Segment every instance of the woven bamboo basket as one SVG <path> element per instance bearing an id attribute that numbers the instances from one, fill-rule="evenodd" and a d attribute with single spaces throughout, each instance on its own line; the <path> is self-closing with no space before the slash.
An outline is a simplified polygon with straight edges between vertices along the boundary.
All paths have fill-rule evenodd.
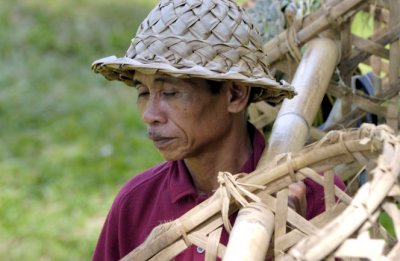
<path id="1" fill-rule="evenodd" d="M 351 258 L 369 258 L 373 260 L 398 260 L 400 253 L 400 244 L 396 239 L 400 234 L 400 212 L 398 208 L 400 192 L 399 182 L 400 168 L 400 137 L 394 135 L 392 130 L 384 125 L 378 127 L 368 124 L 358 129 L 343 131 L 332 131 L 319 141 L 306 147 L 297 153 L 285 153 L 275 157 L 273 167 L 260 166 L 254 172 L 242 177 L 220 172 L 221 186 L 213 196 L 176 220 L 156 227 L 153 232 L 143 244 L 128 255 L 122 260 L 169 260 L 192 244 L 206 249 L 206 260 L 214 260 L 217 256 L 222 258 L 230 248 L 219 244 L 219 234 L 228 214 L 242 207 L 241 211 L 264 208 L 267 225 L 262 225 L 259 221 L 250 222 L 267 231 L 253 240 L 264 239 L 263 245 L 269 246 L 267 256 L 289 260 L 320 260 L 332 257 Z M 287 206 L 287 193 L 284 192 L 289 184 L 309 177 L 324 186 L 326 212 L 308 221 Z M 362 185 L 353 198 L 334 186 L 333 174 L 339 168 L 344 166 L 368 172 L 369 181 Z M 248 258 L 260 250 L 256 243 L 247 247 L 232 247 L 236 254 L 230 254 L 228 260 L 264 260 L 264 256 L 259 259 Z M 395 236 L 390 234 L 379 224 L 380 213 L 386 213 L 393 221 Z M 243 239 L 249 230 L 245 230 L 238 237 Z M 340 199 L 340 203 L 335 203 L 335 196 Z M 239 256 L 247 256 L 243 259 L 238 259 Z M 240 254 L 236 251 L 246 251 Z"/>
<path id="2" fill-rule="evenodd" d="M 398 133 L 399 126 L 400 54 L 400 1 L 328 0 L 318 11 L 299 18 L 286 12 L 287 28 L 264 45 L 273 72 L 283 74 L 285 79 L 291 82 L 299 95 L 277 108 L 261 101 L 249 108 L 250 121 L 262 130 L 270 130 L 269 147 L 264 153 L 255 171 L 246 175 L 221 172 L 218 177 L 220 187 L 210 198 L 175 220 L 156 227 L 145 242 L 121 260 L 170 260 L 193 244 L 205 249 L 205 261 L 214 260 L 218 257 L 224 260 L 264 260 L 269 257 L 278 260 L 333 260 L 338 257 L 344 260 L 400 260 L 400 201 L 400 137 Z M 309 221 L 288 206 L 289 187 L 306 178 L 310 178 L 324 187 L 325 212 Z M 367 39 L 351 34 L 351 26 L 355 14 L 366 12 L 374 18 L 374 33 Z M 360 63 L 369 64 L 374 74 L 374 94 L 368 94 L 356 88 L 357 78 L 353 75 Z M 314 122 L 326 94 L 334 98 L 335 102 L 323 126 L 318 128 Z M 220 244 L 219 239 L 222 227 L 232 231 L 228 246 Z M 339 175 L 346 183 L 349 191 L 345 192 L 334 186 L 334 174 Z M 370 114 L 376 115 L 378 125 L 360 123 Z M 228 216 L 236 211 L 240 211 L 232 229 Z M 384 217 L 390 221 L 390 231 L 380 222 Z"/>

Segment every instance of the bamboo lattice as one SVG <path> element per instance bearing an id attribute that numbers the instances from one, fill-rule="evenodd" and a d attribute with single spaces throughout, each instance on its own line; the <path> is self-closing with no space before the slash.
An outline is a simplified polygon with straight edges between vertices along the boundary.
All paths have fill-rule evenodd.
<path id="1" fill-rule="evenodd" d="M 293 71 L 298 65 L 296 58 L 296 53 L 314 38 L 324 36 L 325 32 L 330 31 L 329 37 L 339 42 L 341 55 L 336 71 L 329 84 L 327 94 L 339 104 L 340 110 L 331 111 L 332 120 L 327 121 L 323 127 L 319 128 L 311 127 L 310 132 L 312 140 L 319 140 L 327 131 L 353 127 L 368 114 L 376 115 L 378 124 L 385 123 L 395 130 L 399 130 L 399 122 L 400 60 L 400 18 L 398 14 L 400 10 L 400 2 L 396 0 L 383 1 L 373 0 L 368 1 L 354 0 L 343 1 L 331 0 L 317 12 L 296 20 L 284 31 L 266 43 L 264 47 L 269 56 L 269 61 L 272 67 L 285 74 L 287 81 L 292 82 L 293 76 Z M 260 129 L 268 128 L 274 121 L 280 109 L 264 103 L 257 103 L 250 108 L 250 119 Z M 362 13 L 369 14 L 373 19 L 373 33 L 366 39 L 351 33 L 351 27 L 355 16 Z M 374 95 L 369 95 L 355 87 L 357 78 L 354 76 L 360 63 L 371 67 L 370 79 L 373 83 Z"/>
<path id="2" fill-rule="evenodd" d="M 319 260 L 329 257 L 357 257 L 396 259 L 400 253 L 399 243 L 379 225 L 378 218 L 380 213 L 385 212 L 394 220 L 395 235 L 398 239 L 400 231 L 400 212 L 397 207 L 400 197 L 399 177 L 400 173 L 400 137 L 395 135 L 386 125 L 376 126 L 367 124 L 358 129 L 347 131 L 332 131 L 318 142 L 308 146 L 298 153 L 278 155 L 275 159 L 276 166 L 266 170 L 263 165 L 251 173 L 232 182 L 234 186 L 221 182 L 221 188 L 210 198 L 174 221 L 156 227 L 146 241 L 139 247 L 126 256 L 123 260 L 169 260 L 187 248 L 192 243 L 205 249 L 210 257 L 223 257 L 227 247 L 219 244 L 218 235 L 223 224 L 227 203 L 231 212 L 236 211 L 240 206 L 253 207 L 253 202 L 257 202 L 275 214 L 275 220 L 279 220 L 279 224 L 275 223 L 275 228 L 269 231 L 270 237 L 275 230 L 268 256 L 282 257 L 286 260 Z M 287 202 L 287 196 L 278 193 L 294 181 L 302 180 L 307 177 L 324 186 L 326 211 L 309 222 L 282 202 Z M 339 189 L 333 186 L 333 173 L 340 165 L 357 164 L 360 172 L 365 169 L 369 170 L 370 180 L 357 193 L 353 199 Z M 228 190 L 231 197 L 224 196 L 223 190 Z M 334 196 L 340 199 L 341 203 L 335 203 Z M 322 177 L 320 173 L 326 173 Z"/>

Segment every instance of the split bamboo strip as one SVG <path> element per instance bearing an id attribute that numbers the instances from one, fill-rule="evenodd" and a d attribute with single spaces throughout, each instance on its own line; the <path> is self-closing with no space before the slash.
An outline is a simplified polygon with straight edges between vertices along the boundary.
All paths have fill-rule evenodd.
<path id="1" fill-rule="evenodd" d="M 389 60 L 389 50 L 384 47 L 384 46 L 377 43 L 371 40 L 365 39 L 356 35 L 352 34 L 352 41 L 355 47 L 365 52 L 367 52 L 373 55 L 375 55 L 384 59 Z"/>
<path id="2" fill-rule="evenodd" d="M 360 63 L 367 59 L 371 56 L 371 53 L 365 51 L 359 50 L 355 51 L 354 51 L 352 55 L 347 59 L 346 60 L 342 60 L 339 67 L 340 67 L 340 71 L 353 71 L 358 65 Z M 400 32 L 400 24 L 397 24 L 391 28 L 389 32 L 381 30 L 376 33 L 372 37 L 373 40 L 378 44 L 382 46 L 385 46 L 386 44 L 390 44 L 397 40 L 399 38 Z M 385 32 L 385 34 L 381 36 L 381 32 Z"/>
<path id="3" fill-rule="evenodd" d="M 321 185 L 322 187 L 323 185 L 324 187 L 326 178 L 322 178 L 318 173 L 313 170 L 309 168 L 304 168 L 298 171 L 300 173 L 309 178 L 310 178 Z M 337 197 L 343 202 L 350 204 L 351 200 L 351 197 L 350 197 L 344 192 L 335 186 L 334 187 L 334 183 L 332 181 L 328 182 L 331 183 L 333 186 L 332 191 L 328 192 L 332 194 L 333 195 L 329 196 L 334 198 L 335 193 Z"/>
<path id="4" fill-rule="evenodd" d="M 278 238 L 286 234 L 286 227 L 288 211 L 288 191 L 287 189 L 283 189 L 277 193 L 277 199 L 275 209 L 275 218 L 274 239 L 274 246 L 277 246 L 276 241 L 277 243 Z M 274 254 L 275 258 L 279 257 L 282 253 L 276 248 L 275 247 L 275 252 Z"/>
<path id="5" fill-rule="evenodd" d="M 265 260 L 265 257 L 273 231 L 274 221 L 274 216 L 271 211 L 266 208 L 263 203 L 251 203 L 250 205 L 242 208 L 239 212 L 234 226 L 231 232 L 228 245 L 223 259 L 225 261 L 261 261 Z"/>
<path id="6" fill-rule="evenodd" d="M 385 100 L 377 99 L 373 96 L 367 96 L 361 92 L 353 91 L 349 88 L 348 88 L 331 83 L 329 86 L 328 93 L 336 97 L 341 98 L 345 96 L 350 100 L 352 104 L 358 107 L 362 110 L 384 117 L 386 114 L 387 108 L 379 104 Z"/>
<path id="7" fill-rule="evenodd" d="M 304 207 L 299 204 L 301 204 L 300 200 L 297 200 L 298 204 L 296 207 L 295 203 L 289 201 L 290 196 L 289 186 L 295 186 L 295 187 L 291 189 L 302 189 L 302 187 L 296 188 L 296 186 L 301 186 L 305 187 L 306 186 L 302 184 L 299 184 L 294 183 L 289 185 L 278 192 L 276 193 L 280 196 L 276 199 L 278 200 L 275 204 L 275 212 L 274 210 L 275 217 L 281 219 L 279 223 L 278 221 L 274 228 L 275 233 L 284 233 L 284 229 L 286 229 L 286 225 L 288 220 L 289 204 L 291 204 L 290 208 L 291 207 L 296 210 L 296 212 L 302 216 L 305 216 L 306 208 L 306 206 Z M 295 173 L 289 173 L 292 182 L 296 181 Z M 282 199 L 284 195 L 286 195 L 286 199 Z M 285 205 L 280 205 L 280 204 L 284 204 Z M 304 194 L 304 198 L 305 200 L 305 196 Z M 269 241 L 268 244 L 270 243 Z"/>
<path id="8" fill-rule="evenodd" d="M 361 102 L 359 103 L 366 103 L 368 107 L 370 103 L 374 103 L 376 105 L 377 103 L 386 101 L 387 99 L 395 96 L 396 92 L 400 90 L 400 88 L 396 86 L 400 81 L 399 81 L 389 86 L 386 86 L 386 91 L 382 93 L 380 92 L 375 96 L 370 96 L 363 92 L 358 90 L 354 90 L 349 87 L 343 85 L 339 83 L 330 83 L 328 91 L 328 94 L 332 95 L 336 97 L 341 98 L 344 96 L 349 96 L 352 100 L 356 100 L 356 103 L 358 98 Z M 378 110 L 380 109 L 375 109 Z"/>
<path id="9" fill-rule="evenodd" d="M 250 122 L 258 129 L 261 130 L 269 124 L 273 122 L 274 122 L 275 119 L 278 113 L 278 109 L 267 103 L 263 102 L 258 102 L 256 103 L 250 104 L 248 111 L 249 115 Z"/>
<path id="10" fill-rule="evenodd" d="M 332 132 L 325 137 L 321 142 L 317 144 L 315 150 L 308 151 L 307 146 L 302 154 L 303 155 L 296 155 L 293 159 L 278 165 L 274 168 L 269 170 L 262 166 L 240 180 L 245 183 L 254 184 L 267 184 L 288 174 L 288 169 L 292 169 L 296 171 L 304 167 L 323 160 L 327 158 L 331 155 L 351 154 L 352 152 L 359 151 L 368 151 L 371 147 L 367 147 L 358 140 L 347 140 L 351 135 L 347 137 L 345 135 L 341 136 L 341 132 Z M 331 145 L 318 147 L 318 144 L 322 144 L 325 142 L 330 142 L 334 140 L 336 143 Z M 339 139 L 343 139 L 340 142 Z"/>
<path id="11" fill-rule="evenodd" d="M 330 209 L 334 207 L 335 203 L 335 195 L 334 191 L 335 187 L 334 180 L 334 171 L 332 170 L 328 170 L 330 171 L 324 172 L 324 193 L 325 197 L 324 197 L 326 209 Z"/>
<path id="12" fill-rule="evenodd" d="M 296 228 L 291 231 L 278 239 L 276 243 L 275 248 L 279 251 L 283 253 L 291 247 L 297 243 L 303 238 L 307 236 L 307 234 L 300 231 Z M 321 228 L 326 225 L 335 218 L 341 213 L 342 213 L 347 206 L 347 205 L 340 203 L 331 209 L 326 211 L 322 214 L 309 221 L 310 223 L 319 228 Z"/>
<path id="13" fill-rule="evenodd" d="M 287 223 L 288 223 L 299 229 L 299 230 L 305 234 L 310 235 L 316 233 L 317 229 L 313 224 L 309 222 L 303 217 L 296 213 L 293 209 L 289 208 L 288 207 L 287 216 Z M 276 199 L 272 196 L 266 193 L 261 193 L 264 195 L 260 195 L 260 198 L 262 198 L 262 202 L 272 209 L 273 207 L 273 212 L 275 212 L 276 214 L 277 208 L 277 203 Z"/>
<path id="14" fill-rule="evenodd" d="M 205 235 L 208 235 L 219 229 L 219 228 L 223 222 L 221 216 L 215 215 L 213 218 L 209 219 L 206 225 L 200 226 L 193 230 L 193 232 L 189 232 L 188 235 L 189 240 L 198 246 L 204 248 L 202 249 L 207 249 L 207 245 L 210 243 L 205 239 Z M 176 256 L 188 247 L 183 239 L 179 239 L 172 244 L 158 252 L 154 257 L 148 260 L 169 260 Z M 221 244 L 218 244 L 217 249 L 217 254 L 219 258 L 222 258 L 225 252 L 225 246 Z"/>
<path id="15" fill-rule="evenodd" d="M 218 250 L 220 238 L 222 230 L 222 227 L 219 228 L 213 231 L 209 234 L 206 249 L 205 247 L 206 252 L 205 257 L 205 261 L 215 261 L 217 258 L 218 254 Z"/>

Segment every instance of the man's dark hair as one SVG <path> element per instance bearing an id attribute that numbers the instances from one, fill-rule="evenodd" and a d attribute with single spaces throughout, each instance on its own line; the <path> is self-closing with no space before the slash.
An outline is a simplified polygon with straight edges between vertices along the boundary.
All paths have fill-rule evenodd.
<path id="1" fill-rule="evenodd" d="M 223 81 L 217 81 L 211 80 L 207 80 L 208 85 L 210 90 L 212 94 L 219 94 L 221 90 L 223 83 Z"/>

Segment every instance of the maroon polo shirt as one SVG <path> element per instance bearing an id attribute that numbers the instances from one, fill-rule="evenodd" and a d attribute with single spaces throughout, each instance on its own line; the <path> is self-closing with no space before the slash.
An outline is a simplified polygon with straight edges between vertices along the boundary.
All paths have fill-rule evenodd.
<path id="1" fill-rule="evenodd" d="M 189 173 L 183 161 L 167 161 L 143 172 L 133 178 L 124 185 L 115 199 L 104 225 L 93 256 L 94 261 L 103 261 L 119 260 L 142 243 L 150 233 L 153 228 L 162 223 L 176 219 L 209 197 L 205 195 L 199 195 L 196 191 Z M 324 211 L 324 188 L 311 180 L 305 180 L 307 191 L 306 195 L 307 201 L 307 218 L 310 219 Z M 249 173 L 254 170 L 260 158 L 265 145 L 264 136 L 252 126 L 249 126 L 249 133 L 252 139 L 253 152 L 239 172 Z M 204 260 L 204 250 L 195 246 L 191 246 L 176 257 L 175 261 Z M 224 229 L 221 236 L 221 242 L 226 246 L 228 239 L 228 234 Z M 345 186 L 339 178 L 335 177 L 335 183 L 344 190 Z"/>

